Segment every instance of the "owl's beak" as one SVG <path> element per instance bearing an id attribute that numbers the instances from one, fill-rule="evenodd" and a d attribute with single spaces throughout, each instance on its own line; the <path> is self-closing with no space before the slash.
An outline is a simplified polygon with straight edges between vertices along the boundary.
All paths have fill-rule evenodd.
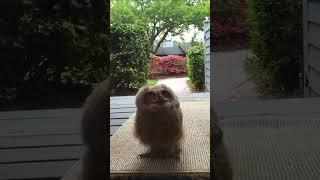
<path id="1" fill-rule="evenodd" d="M 158 101 L 160 104 L 164 103 L 164 100 L 161 94 L 160 96 L 159 94 Z"/>

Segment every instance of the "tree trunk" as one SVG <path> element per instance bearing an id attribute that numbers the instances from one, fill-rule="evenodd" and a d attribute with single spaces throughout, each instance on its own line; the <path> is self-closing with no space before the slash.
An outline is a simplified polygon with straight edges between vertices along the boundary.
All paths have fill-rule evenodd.
<path id="1" fill-rule="evenodd" d="M 158 43 L 155 49 L 154 53 L 156 54 L 161 44 L 165 39 L 170 31 L 170 29 L 168 29 L 164 34 Z"/>
<path id="2" fill-rule="evenodd" d="M 157 22 L 154 25 L 152 31 L 151 29 L 151 34 L 149 42 L 149 45 L 151 52 L 155 53 L 157 51 L 153 51 L 153 47 L 155 39 L 158 37 L 161 32 L 167 29 L 168 28 L 162 27 L 156 28 L 155 26 Z M 168 26 L 169 30 L 167 31 L 167 35 L 170 32 L 171 28 L 169 27 Z M 161 42 L 160 43 L 161 45 Z"/>

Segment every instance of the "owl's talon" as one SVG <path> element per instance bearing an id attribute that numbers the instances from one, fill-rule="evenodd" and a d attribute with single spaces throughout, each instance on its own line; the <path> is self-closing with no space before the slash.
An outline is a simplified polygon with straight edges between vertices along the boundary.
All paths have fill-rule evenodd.
<path id="1" fill-rule="evenodd" d="M 180 156 L 179 155 L 182 150 L 180 149 L 178 149 L 175 151 L 176 152 L 171 155 L 172 158 L 180 160 Z"/>
<path id="2" fill-rule="evenodd" d="M 149 152 L 150 153 L 143 153 L 138 155 L 137 157 L 141 159 L 144 158 L 149 158 L 154 157 L 154 154 Z"/>
<path id="3" fill-rule="evenodd" d="M 175 154 L 167 156 L 169 158 L 171 158 L 175 159 L 180 160 L 180 157 L 178 155 Z"/>
<path id="4" fill-rule="evenodd" d="M 181 148 L 177 148 L 175 152 L 176 153 L 178 154 L 183 151 L 182 150 Z"/>
<path id="5" fill-rule="evenodd" d="M 150 153 L 145 153 L 137 155 L 137 158 L 141 159 L 144 158 L 169 158 L 180 159 L 179 155 L 177 154 L 179 153 L 170 154 L 166 154 L 152 153 L 148 152 Z"/>

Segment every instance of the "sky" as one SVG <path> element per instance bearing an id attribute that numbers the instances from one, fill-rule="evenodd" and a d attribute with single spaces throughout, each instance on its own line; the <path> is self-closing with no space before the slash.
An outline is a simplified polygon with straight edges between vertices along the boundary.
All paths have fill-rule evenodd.
<path id="1" fill-rule="evenodd" d="M 195 33 L 196 31 L 197 35 L 196 37 L 197 41 L 202 41 L 203 39 L 203 31 L 199 31 L 198 29 L 193 27 L 194 26 L 189 26 L 189 29 L 191 29 L 187 32 L 183 33 L 183 37 L 185 41 L 186 42 L 190 42 L 194 33 Z M 181 41 L 182 43 L 182 38 L 181 40 L 180 36 L 175 36 L 171 38 L 175 41 Z M 170 35 L 166 38 L 169 39 L 170 39 L 171 36 Z M 157 40 L 159 40 L 158 37 Z"/>
<path id="2" fill-rule="evenodd" d="M 189 29 L 190 29 L 189 31 L 184 33 L 183 36 L 185 40 L 185 42 L 190 42 L 195 32 L 196 34 L 197 32 L 196 39 L 196 40 L 202 42 L 204 37 L 203 31 L 199 31 L 197 27 L 196 29 L 193 25 L 189 25 Z M 175 36 L 177 37 L 173 37 L 173 41 L 174 40 L 182 41 L 179 36 Z M 206 17 L 206 20 L 209 20 L 209 17 Z"/>
<path id="3" fill-rule="evenodd" d="M 190 30 L 189 32 L 185 32 L 183 35 L 183 39 L 184 38 L 186 42 L 190 42 L 195 32 L 196 34 L 197 32 L 196 38 L 198 41 L 202 41 L 203 39 L 203 31 L 199 31 L 198 29 L 191 26 L 189 26 Z M 173 36 L 173 40 L 182 41 L 179 36 L 175 36 L 174 38 Z"/>

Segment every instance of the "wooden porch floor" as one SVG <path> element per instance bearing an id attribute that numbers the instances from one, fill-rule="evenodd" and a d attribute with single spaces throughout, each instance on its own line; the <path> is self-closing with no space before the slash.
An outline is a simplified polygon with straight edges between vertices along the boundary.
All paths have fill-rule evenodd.
<path id="1" fill-rule="evenodd" d="M 38 110 L 16 111 L 0 112 L 0 179 L 60 179 L 79 159 L 81 153 L 82 145 L 80 137 L 80 109 L 51 109 L 49 110 Z M 215 109 L 223 121 L 222 126 L 225 129 L 226 141 L 231 153 L 231 157 L 247 157 L 245 151 L 248 146 L 241 146 L 244 150 L 239 150 L 240 145 L 235 142 L 240 141 L 242 136 L 233 134 L 247 127 L 241 127 L 235 126 L 235 122 L 247 122 L 254 123 L 250 120 L 280 119 L 289 120 L 293 119 L 296 122 L 302 123 L 304 119 L 308 120 L 309 124 L 320 120 L 320 98 L 303 98 L 299 99 L 289 99 L 265 101 L 232 102 L 215 104 Z M 134 97 L 112 97 L 110 101 L 110 129 L 112 134 L 122 125 L 135 110 Z M 209 93 L 179 94 L 178 96 L 181 101 L 200 100 L 209 98 Z M 247 170 L 251 165 L 236 164 L 235 173 L 241 175 L 245 179 L 250 179 Z M 297 132 L 306 132 L 306 134 L 300 133 L 299 138 L 306 136 L 311 140 L 309 136 L 318 132 L 317 127 L 312 133 L 307 129 L 299 129 L 298 127 Z M 255 151 L 258 157 L 274 158 L 263 151 Z M 317 155 L 319 157 L 318 149 L 313 148 L 309 148 L 313 154 L 306 154 L 302 157 Z M 282 160 L 290 160 L 290 157 L 286 157 L 284 153 Z M 252 172 L 252 178 L 257 177 L 257 172 Z M 251 143 L 260 142 L 260 140 L 252 139 Z M 244 160 L 234 159 L 237 163 L 244 162 Z M 304 169 L 303 173 L 309 173 L 309 169 Z M 318 166 L 312 166 L 306 162 L 306 165 L 310 165 L 315 170 Z M 265 170 L 265 175 L 271 172 Z M 316 133 L 312 137 L 317 139 Z M 279 175 L 286 175 L 285 171 Z M 259 131 L 254 131 L 254 133 L 262 133 Z M 253 135 L 248 135 L 248 137 L 256 137 Z M 277 143 L 274 139 L 269 141 Z M 254 167 L 258 166 L 255 164 L 250 164 Z M 275 160 L 271 162 L 276 162 L 279 160 Z M 287 163 L 281 163 L 285 166 Z M 302 120 L 296 121 L 297 118 Z M 250 132 L 245 129 L 245 132 Z M 317 163 L 320 158 L 317 158 Z"/>
<path id="2" fill-rule="evenodd" d="M 76 109 L 60 109 L 38 110 L 12 111 L 0 112 L 0 179 L 27 179 L 31 178 L 48 179 L 59 179 L 78 161 L 81 154 L 82 144 L 80 137 L 80 122 L 81 116 L 79 107 Z M 124 123 L 135 110 L 135 96 L 127 96 L 123 97 L 111 97 L 110 102 L 110 127 L 111 135 Z M 180 94 L 178 96 L 181 101 L 190 100 L 209 99 L 209 93 L 193 93 L 191 94 Z"/>

